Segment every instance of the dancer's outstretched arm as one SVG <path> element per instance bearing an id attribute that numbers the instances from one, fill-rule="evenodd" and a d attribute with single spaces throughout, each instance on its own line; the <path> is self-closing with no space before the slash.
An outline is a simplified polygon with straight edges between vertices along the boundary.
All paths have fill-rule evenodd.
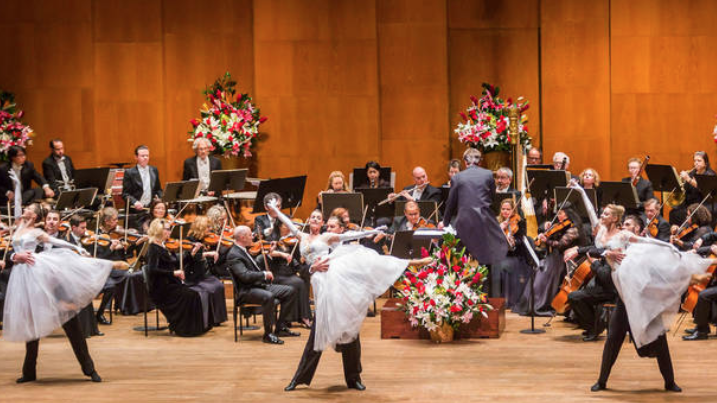
<path id="1" fill-rule="evenodd" d="M 45 233 L 43 233 L 38 236 L 39 240 L 46 243 L 50 243 L 54 247 L 58 247 L 71 249 L 81 254 L 87 254 L 86 250 L 79 246 L 63 240 L 50 236 Z"/>
<path id="2" fill-rule="evenodd" d="M 591 200 L 587 196 L 585 190 L 576 182 L 571 182 L 570 187 L 575 190 L 579 192 L 586 207 L 591 225 L 591 229 L 595 229 L 600 223 Z"/>
<path id="3" fill-rule="evenodd" d="M 293 222 L 277 208 L 277 204 L 276 200 L 271 200 L 267 203 L 267 207 L 268 207 L 277 214 L 277 218 L 283 223 L 284 223 L 293 235 L 300 238 L 305 234 L 299 230 Z"/>
<path id="4" fill-rule="evenodd" d="M 361 239 L 384 232 L 387 227 L 386 226 L 382 226 L 375 229 L 366 231 L 362 231 L 352 232 L 344 234 L 337 234 L 329 236 L 327 243 L 331 244 L 338 242 L 347 242 Z"/>

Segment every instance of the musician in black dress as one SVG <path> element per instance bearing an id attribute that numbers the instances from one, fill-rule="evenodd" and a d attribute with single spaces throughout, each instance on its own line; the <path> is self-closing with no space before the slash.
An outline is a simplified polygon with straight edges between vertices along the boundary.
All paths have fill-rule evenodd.
<path id="1" fill-rule="evenodd" d="M 54 192 L 50 187 L 45 179 L 35 168 L 32 162 L 27 161 L 26 151 L 23 147 L 15 145 L 9 147 L 7 153 L 9 160 L 10 161 L 0 166 L 0 204 L 5 205 L 8 200 L 14 202 L 14 193 L 15 187 L 10 177 L 10 170 L 14 171 L 20 182 L 20 188 L 22 192 L 22 204 L 25 205 L 36 199 L 40 199 L 44 197 L 54 197 Z M 42 188 L 32 188 L 33 181 Z"/>
<path id="2" fill-rule="evenodd" d="M 59 139 L 52 139 L 49 144 L 51 153 L 42 163 L 43 174 L 49 185 L 56 193 L 62 190 L 71 190 L 74 178 L 74 166 L 70 157 L 65 154 L 64 143 Z"/>
<path id="3" fill-rule="evenodd" d="M 185 160 L 183 167 L 183 175 L 182 180 L 185 181 L 194 179 L 198 179 L 200 182 L 199 190 L 206 193 L 210 180 L 210 172 L 222 169 L 221 161 L 217 158 L 210 155 L 211 148 L 211 144 L 209 140 L 205 138 L 196 138 L 193 143 L 193 149 L 196 155 Z"/>
<path id="4" fill-rule="evenodd" d="M 185 250 L 183 260 L 185 276 L 185 283 L 189 288 L 202 293 L 206 293 L 209 306 L 208 312 L 211 317 L 208 321 L 216 327 L 227 320 L 227 312 L 226 299 L 224 285 L 219 279 L 210 273 L 209 266 L 217 263 L 219 258 L 219 252 L 214 248 L 208 249 L 201 243 L 208 234 L 208 226 L 209 222 L 207 216 L 196 216 L 187 234 L 186 240 L 194 243 L 200 247 L 194 252 Z"/>
<path id="5" fill-rule="evenodd" d="M 151 299 L 165 316 L 169 323 L 169 329 L 177 335 L 186 337 L 197 336 L 203 334 L 212 328 L 212 324 L 204 321 L 206 317 L 200 294 L 181 283 L 185 278 L 185 272 L 179 269 L 177 258 L 167 250 L 164 244 L 171 232 L 171 227 L 169 221 L 162 219 L 157 219 L 151 223 L 148 232 L 150 244 L 147 254 L 147 264 L 149 271 L 149 287 Z M 196 254 L 200 248 L 195 246 L 193 250 Z"/>
<path id="6" fill-rule="evenodd" d="M 710 165 L 708 153 L 702 151 L 696 151 L 693 156 L 693 169 L 689 171 L 680 171 L 680 178 L 683 182 L 684 192 L 684 201 L 670 212 L 669 219 L 670 224 L 679 226 L 683 222 L 687 215 L 687 207 L 692 204 L 701 202 L 705 195 L 700 191 L 695 175 L 702 175 L 713 176 L 717 175 Z M 712 210 L 711 202 L 706 207 L 710 210 Z"/>
<path id="7" fill-rule="evenodd" d="M 381 166 L 378 162 L 374 161 L 370 161 L 365 164 L 366 174 L 366 178 L 355 178 L 354 181 L 355 185 L 354 186 L 355 189 L 364 188 L 391 188 L 390 182 L 380 177 Z"/>

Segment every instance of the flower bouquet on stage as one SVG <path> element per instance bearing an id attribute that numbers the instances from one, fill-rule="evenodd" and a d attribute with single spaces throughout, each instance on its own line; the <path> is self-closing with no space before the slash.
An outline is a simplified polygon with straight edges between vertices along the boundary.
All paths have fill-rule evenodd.
<path id="1" fill-rule="evenodd" d="M 16 111 L 16 105 L 14 101 L 14 94 L 0 90 L 0 161 L 7 161 L 7 150 L 12 146 L 17 145 L 23 147 L 33 144 L 31 138 L 34 133 L 32 129 L 27 125 L 23 124 L 20 119 L 24 116 L 24 111 Z"/>
<path id="2" fill-rule="evenodd" d="M 512 99 L 503 100 L 499 97 L 500 89 L 484 82 L 481 99 L 471 96 L 471 105 L 463 112 L 459 113 L 463 121 L 459 123 L 454 131 L 458 136 L 458 140 L 470 147 L 479 149 L 483 155 L 487 169 L 495 170 L 503 166 L 510 166 L 511 137 L 509 131 L 509 109 L 513 107 L 514 103 Z M 521 97 L 515 102 L 520 114 L 518 121 L 519 144 L 529 149 L 532 140 L 528 133 L 527 123 L 528 119 L 524 113 L 529 107 L 529 102 Z"/>
<path id="3" fill-rule="evenodd" d="M 191 119 L 193 130 L 189 131 L 190 137 L 189 141 L 193 141 L 197 138 L 205 138 L 210 141 L 215 154 L 220 154 L 226 157 L 241 155 L 246 158 L 252 157 L 250 148 L 255 141 L 259 133 L 259 126 L 265 122 L 268 118 L 260 116 L 260 110 L 252 102 L 252 98 L 247 94 L 237 94 L 235 88 L 236 82 L 231 79 L 231 75 L 227 72 L 212 85 L 204 91 L 207 100 L 200 111 L 201 115 L 200 119 Z"/>
<path id="4" fill-rule="evenodd" d="M 429 331 L 433 341 L 438 343 L 452 340 L 454 333 L 461 325 L 470 323 L 476 314 L 488 317 L 486 312 L 493 309 L 487 302 L 486 294 L 482 290 L 482 284 L 487 274 L 487 268 L 470 259 L 464 248 L 458 250 L 457 245 L 459 241 L 453 234 L 444 234 L 442 247 L 434 249 L 432 263 L 415 270 L 407 271 L 401 279 L 402 291 L 402 304 L 411 326 L 416 327 L 420 325 Z M 428 253 L 424 248 L 423 254 L 428 257 Z"/>

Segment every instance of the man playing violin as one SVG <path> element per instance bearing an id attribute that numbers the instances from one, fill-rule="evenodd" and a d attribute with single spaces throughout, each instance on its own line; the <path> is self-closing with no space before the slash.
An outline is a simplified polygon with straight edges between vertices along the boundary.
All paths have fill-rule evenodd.
<path id="1" fill-rule="evenodd" d="M 658 239 L 665 242 L 669 242 L 670 238 L 670 224 L 663 218 L 659 215 L 659 203 L 657 199 L 652 198 L 645 201 L 643 205 L 647 221 L 647 225 L 643 230 L 641 235 Z"/>
<path id="2" fill-rule="evenodd" d="M 128 256 L 125 246 L 120 239 L 113 239 L 112 234 L 119 236 L 123 233 L 123 229 L 118 226 L 118 211 L 112 207 L 107 207 L 101 211 L 99 233 L 93 238 L 89 238 L 83 243 L 91 253 L 96 254 L 97 258 L 115 261 L 126 261 Z M 97 311 L 97 320 L 100 324 L 107 325 L 111 323 L 105 318 L 104 311 L 116 293 L 117 287 L 129 274 L 125 271 L 113 269 L 103 289 L 103 297 Z M 84 225 L 86 229 L 86 223 L 77 222 L 77 226 Z M 74 224 L 71 222 L 71 229 Z"/>
<path id="3" fill-rule="evenodd" d="M 654 197 L 654 192 L 652 184 L 650 181 L 645 179 L 641 176 L 642 164 L 641 160 L 637 158 L 630 158 L 627 165 L 630 177 L 622 178 L 622 182 L 632 182 L 636 189 L 640 203 L 644 203 L 649 199 Z"/>
<path id="4" fill-rule="evenodd" d="M 705 289 L 699 292 L 696 303 L 693 310 L 693 321 L 696 327 L 689 329 L 684 329 L 688 336 L 683 336 L 683 340 L 689 341 L 702 340 L 707 340 L 711 331 L 709 323 L 713 315 L 713 305 L 717 300 L 717 288 L 713 278 L 713 273 L 708 272 L 706 273 L 693 275 L 690 284 L 691 286 L 699 284 L 706 284 Z M 711 232 L 702 236 L 694 243 L 693 247 L 696 252 L 702 255 L 717 255 L 717 232 Z"/>
<path id="5" fill-rule="evenodd" d="M 414 185 L 405 187 L 400 193 L 391 193 L 389 196 L 390 199 L 413 201 L 433 201 L 437 203 L 440 202 L 441 196 L 441 190 L 430 185 L 425 169 L 421 167 L 416 167 L 412 172 L 414 183 Z"/>

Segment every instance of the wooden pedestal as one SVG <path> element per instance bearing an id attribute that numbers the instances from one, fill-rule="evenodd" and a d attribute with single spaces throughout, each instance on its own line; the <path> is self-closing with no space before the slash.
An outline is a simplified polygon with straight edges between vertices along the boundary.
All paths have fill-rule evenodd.
<path id="1" fill-rule="evenodd" d="M 429 333 L 423 327 L 412 328 L 402 308 L 397 305 L 402 301 L 399 299 L 391 298 L 385 304 L 381 310 L 381 337 L 385 339 L 395 338 L 402 339 L 430 339 Z M 461 325 L 455 335 L 455 339 L 466 338 L 499 338 L 505 327 L 505 300 L 502 298 L 489 298 L 488 303 L 493 306 L 494 310 L 488 312 L 488 318 L 485 318 L 481 315 L 476 315 L 470 323 Z"/>

